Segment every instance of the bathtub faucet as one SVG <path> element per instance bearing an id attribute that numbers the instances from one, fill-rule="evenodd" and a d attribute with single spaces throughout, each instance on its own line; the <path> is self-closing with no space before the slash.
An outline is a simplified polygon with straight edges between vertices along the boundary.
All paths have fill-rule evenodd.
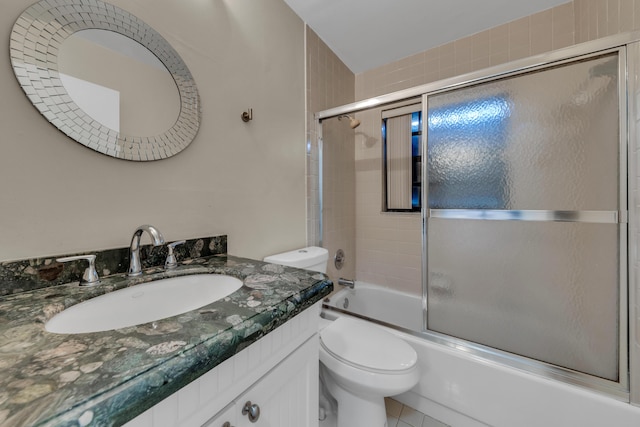
<path id="1" fill-rule="evenodd" d="M 345 279 L 343 278 L 339 278 L 338 280 L 338 284 L 349 288 L 352 289 L 354 289 L 354 280 Z"/>

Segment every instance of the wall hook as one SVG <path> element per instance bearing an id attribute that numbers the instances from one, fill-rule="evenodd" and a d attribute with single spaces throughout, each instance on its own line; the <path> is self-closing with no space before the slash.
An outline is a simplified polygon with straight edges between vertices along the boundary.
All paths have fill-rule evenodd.
<path id="1" fill-rule="evenodd" d="M 244 122 L 248 122 L 253 119 L 252 110 L 250 107 L 248 110 L 242 113 L 241 118 L 243 121 Z"/>

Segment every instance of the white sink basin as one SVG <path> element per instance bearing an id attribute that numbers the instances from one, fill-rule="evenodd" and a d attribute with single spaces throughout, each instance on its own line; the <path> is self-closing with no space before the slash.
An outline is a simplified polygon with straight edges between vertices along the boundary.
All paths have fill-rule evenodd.
<path id="1" fill-rule="evenodd" d="M 177 315 L 199 308 L 228 296 L 242 286 L 242 281 L 230 276 L 214 274 L 198 274 L 159 280 L 136 285 L 96 297 L 68 308 L 51 318 L 45 325 L 46 330 L 53 333 L 68 334 L 95 332 L 117 329 L 151 322 Z"/>

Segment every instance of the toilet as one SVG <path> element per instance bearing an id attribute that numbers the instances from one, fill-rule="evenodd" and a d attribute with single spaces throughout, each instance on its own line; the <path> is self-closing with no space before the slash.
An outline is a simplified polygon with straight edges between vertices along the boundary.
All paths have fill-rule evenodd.
<path id="1" fill-rule="evenodd" d="M 417 354 L 411 346 L 401 339 L 373 324 L 359 319 L 344 316 L 332 321 L 321 319 L 320 326 L 320 372 L 321 380 L 329 394 L 337 403 L 337 427 L 387 427 L 384 397 L 400 394 L 412 388 L 419 381 L 419 372 L 417 364 Z M 325 273 L 328 257 L 328 250 L 317 247 L 309 247 L 266 257 L 265 262 L 308 269 Z M 321 401 L 325 404 L 331 400 L 321 396 Z M 321 413 L 331 408 L 322 408 Z"/>

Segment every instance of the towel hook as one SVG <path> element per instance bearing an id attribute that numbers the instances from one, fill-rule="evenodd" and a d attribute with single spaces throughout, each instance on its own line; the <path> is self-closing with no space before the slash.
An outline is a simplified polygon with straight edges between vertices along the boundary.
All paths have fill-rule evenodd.
<path id="1" fill-rule="evenodd" d="M 253 119 L 252 112 L 252 108 L 249 108 L 249 109 L 241 114 L 241 118 L 245 123 L 248 122 Z"/>

